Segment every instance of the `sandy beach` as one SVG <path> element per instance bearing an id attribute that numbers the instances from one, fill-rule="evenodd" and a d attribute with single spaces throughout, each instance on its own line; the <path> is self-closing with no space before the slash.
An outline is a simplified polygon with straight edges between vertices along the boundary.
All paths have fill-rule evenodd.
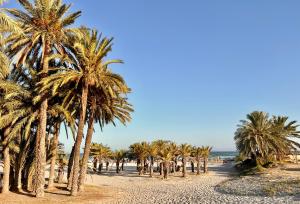
<path id="1" fill-rule="evenodd" d="M 89 174 L 87 177 L 87 184 L 110 188 L 115 190 L 112 200 L 106 200 L 105 203 L 129 203 L 133 204 L 138 203 L 271 203 L 300 203 L 300 198 L 296 196 L 284 196 L 278 197 L 237 195 L 233 192 L 231 193 L 219 191 L 217 185 L 230 179 L 231 175 L 235 173 L 232 164 L 209 164 L 209 173 L 205 175 L 203 174 L 199 176 L 190 175 L 186 178 L 182 178 L 180 172 L 173 176 L 172 174 L 168 180 L 162 180 L 158 175 L 154 178 L 151 178 L 147 175 L 141 177 L 137 175 L 134 166 L 126 166 L 126 171 L 121 173 L 120 175 L 116 175 L 113 172 L 103 173 L 103 175 Z M 239 188 L 240 183 L 236 183 L 230 187 Z"/>

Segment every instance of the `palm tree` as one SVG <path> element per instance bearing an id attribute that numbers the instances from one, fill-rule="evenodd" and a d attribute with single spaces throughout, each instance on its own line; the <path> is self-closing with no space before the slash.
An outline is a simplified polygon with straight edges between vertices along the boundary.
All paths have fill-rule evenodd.
<path id="1" fill-rule="evenodd" d="M 197 171 L 196 175 L 200 175 L 200 160 L 202 156 L 202 148 L 200 147 L 193 147 L 192 153 L 193 151 L 193 155 L 196 159 L 197 163 Z"/>
<path id="2" fill-rule="evenodd" d="M 293 121 L 287 124 L 288 117 L 274 117 L 270 119 L 268 114 L 264 112 L 255 111 L 247 115 L 247 120 L 242 120 L 240 125 L 239 125 L 234 138 L 236 143 L 237 149 L 241 155 L 252 159 L 255 163 L 259 165 L 263 165 L 269 162 L 271 158 L 276 156 L 274 155 L 283 155 L 287 154 L 290 150 L 300 146 L 297 142 L 290 139 L 292 138 L 299 137 L 299 133 L 297 129 L 296 121 Z"/>
<path id="3" fill-rule="evenodd" d="M 61 55 L 64 53 L 64 45 L 68 40 L 69 36 L 79 32 L 77 29 L 71 29 L 67 27 L 74 23 L 75 19 L 79 16 L 81 12 L 72 13 L 67 16 L 64 16 L 70 7 L 64 4 L 62 4 L 60 0 L 37 0 L 32 4 L 26 0 L 18 0 L 24 10 L 23 11 L 16 9 L 8 9 L 8 12 L 13 15 L 20 24 L 23 31 L 24 35 L 12 34 L 8 39 L 9 44 L 8 48 L 10 57 L 18 56 L 18 59 L 16 59 L 17 67 L 24 63 L 24 60 L 30 55 L 32 50 L 38 49 L 41 54 L 40 68 L 36 71 L 40 72 L 40 80 L 48 75 L 49 69 L 49 62 L 51 59 L 51 55 L 57 53 Z M 39 120 L 38 131 L 36 141 L 36 156 L 35 191 L 36 197 L 44 197 L 45 173 L 46 156 L 45 149 L 45 142 L 47 119 L 47 113 L 48 103 L 46 93 L 41 93 L 40 97 L 41 99 L 39 105 Z"/>
<path id="4" fill-rule="evenodd" d="M 109 147 L 101 144 L 96 143 L 92 143 L 91 145 L 90 152 L 90 156 L 96 157 L 99 162 L 99 172 L 101 172 L 103 165 L 103 160 L 108 158 L 111 154 L 111 151 Z M 95 167 L 96 169 L 97 165 L 97 163 Z"/>
<path id="5" fill-rule="evenodd" d="M 157 151 L 158 156 L 162 155 L 162 150 L 171 142 L 167 140 L 156 140 L 152 142 L 154 143 L 152 144 L 156 145 L 158 152 Z M 164 174 L 163 173 L 163 164 L 161 161 L 159 164 L 160 175 Z"/>
<path id="6" fill-rule="evenodd" d="M 203 157 L 204 167 L 204 173 L 207 173 L 208 171 L 207 165 L 208 161 L 208 158 L 212 149 L 212 147 L 206 146 L 202 146 L 201 149 L 201 156 Z"/>
<path id="7" fill-rule="evenodd" d="M 6 56 L 5 51 L 6 43 L 4 34 L 8 32 L 12 33 L 13 32 L 22 34 L 22 30 L 19 27 L 18 23 L 11 18 L 7 15 L 1 10 L 0 13 L 0 25 L 1 23 L 0 32 L 0 80 L 4 79 L 8 76 L 9 72 L 9 67 L 10 61 L 8 57 Z M 11 129 L 7 128 L 2 132 L 3 142 L 3 149 L 4 165 L 4 169 L 3 184 L 2 193 L 7 193 L 9 190 L 9 184 L 10 166 L 9 145 L 8 137 L 7 136 L 10 130 Z M 6 0 L 1 0 L 0 5 L 2 5 L 5 1 Z"/>
<path id="8" fill-rule="evenodd" d="M 87 166 L 87 164 L 93 132 L 94 128 L 93 127 L 95 117 L 96 119 L 95 121 L 99 123 L 101 128 L 106 124 L 111 123 L 115 124 L 114 121 L 116 119 L 120 121 L 120 123 L 124 125 L 131 120 L 130 114 L 133 110 L 130 104 L 126 101 L 128 100 L 121 95 L 128 93 L 117 93 L 123 90 L 114 90 L 116 97 L 114 98 L 109 98 L 110 96 L 106 97 L 105 92 L 102 91 L 100 92 L 96 90 L 92 95 L 91 100 L 90 112 L 88 118 L 88 127 L 84 151 L 80 173 L 79 184 L 79 190 L 82 190 L 84 184 Z"/>
<path id="9" fill-rule="evenodd" d="M 39 106 L 33 103 L 35 93 L 34 89 L 34 85 L 38 79 L 37 74 L 32 68 L 31 71 L 31 76 L 26 76 L 27 72 L 25 68 L 21 69 L 13 70 L 6 81 L 0 81 L 0 91 L 4 97 L 0 101 L 1 107 L 3 107 L 0 111 L 2 116 L 0 119 L 0 129 L 5 128 L 9 126 L 10 130 L 7 136 L 9 141 L 13 141 L 16 137 L 18 146 L 20 150 L 17 154 L 14 167 L 15 177 L 15 181 L 14 186 L 17 190 L 21 190 L 21 174 L 26 162 L 30 165 L 34 163 L 28 159 L 30 151 L 33 151 L 32 146 L 34 143 L 36 137 Z M 58 120 L 64 120 L 70 124 L 74 123 L 71 116 L 66 109 L 50 100 L 50 105 L 48 111 L 48 120 L 53 122 L 53 118 L 61 118 Z M 47 132 L 51 132 L 50 124 Z M 27 62 L 28 66 L 31 62 Z"/>
<path id="10" fill-rule="evenodd" d="M 136 159 L 137 159 L 137 168 L 140 176 L 144 174 L 144 162 L 146 158 L 148 155 L 148 146 L 147 142 L 142 142 L 140 143 L 135 143 L 131 145 L 130 144 L 130 149 L 133 154 L 134 154 Z"/>
<path id="11" fill-rule="evenodd" d="M 257 162 L 259 158 L 265 158 L 268 154 L 270 150 L 271 146 L 269 141 L 273 141 L 273 137 L 271 133 L 271 129 L 272 125 L 269 120 L 269 116 L 268 113 L 255 111 L 250 114 L 247 114 L 247 120 L 242 120 L 240 125 L 239 125 L 234 138 L 236 142 L 237 148 L 243 156 L 254 158 L 253 159 Z"/>
<path id="12" fill-rule="evenodd" d="M 122 161 L 126 154 L 126 151 L 124 150 L 116 150 L 113 154 L 113 156 L 116 161 L 116 173 L 119 173 L 120 169 L 120 162 Z"/>
<path id="13" fill-rule="evenodd" d="M 166 179 L 168 178 L 169 169 L 170 165 L 170 161 L 172 160 L 172 156 L 173 156 L 171 151 L 170 150 L 170 146 L 168 145 L 160 151 L 159 155 L 161 160 L 162 160 L 162 164 L 163 178 Z"/>
<path id="14" fill-rule="evenodd" d="M 172 163 L 173 165 L 172 170 L 174 174 L 176 172 L 177 162 L 177 158 L 179 154 L 177 144 L 173 142 L 172 141 L 169 145 L 170 151 L 172 156 L 172 160 L 173 161 Z"/>
<path id="15" fill-rule="evenodd" d="M 157 156 L 157 154 L 158 150 L 156 145 L 154 145 L 156 144 L 152 142 L 152 143 L 148 145 L 148 153 L 150 157 L 150 177 L 153 177 L 153 172 L 154 160 Z"/>
<path id="16" fill-rule="evenodd" d="M 280 160 L 283 156 L 291 153 L 291 150 L 296 151 L 300 146 L 297 142 L 292 139 L 295 138 L 299 138 L 300 136 L 300 132 L 296 129 L 298 128 L 297 121 L 294 121 L 288 122 L 288 117 L 284 116 L 273 116 L 270 120 L 272 124 L 272 135 L 278 137 L 277 141 L 278 145 L 280 142 L 280 146 L 279 146 L 275 149 L 274 153 L 278 160 Z"/>
<path id="17" fill-rule="evenodd" d="M 124 81 L 121 76 L 113 73 L 109 71 L 108 66 L 113 63 L 121 63 L 121 60 L 111 60 L 105 61 L 107 54 L 111 51 L 112 45 L 112 39 L 103 38 L 99 37 L 97 31 L 93 30 L 92 32 L 85 30 L 85 37 L 77 39 L 71 49 L 76 58 L 73 62 L 77 62 L 73 67 L 65 71 L 53 75 L 46 78 L 42 82 L 43 86 L 43 90 L 53 86 L 53 93 L 55 93 L 59 87 L 69 84 L 73 84 L 81 90 L 81 107 L 79 113 L 79 119 L 74 151 L 74 158 L 72 186 L 71 194 L 76 196 L 78 188 L 78 178 L 80 154 L 80 146 L 82 142 L 84 125 L 85 123 L 88 100 L 88 96 L 91 89 L 101 89 L 108 92 L 105 94 L 115 97 L 111 87 L 116 87 L 124 92 L 127 92 L 128 87 L 124 87 Z M 73 58 L 71 54 L 69 58 Z"/>
<path id="18" fill-rule="evenodd" d="M 5 13 L 4 14 L 3 10 L 0 10 L 0 25 L 1 23 L 0 32 L 0 79 L 4 79 L 9 73 L 9 67 L 10 61 L 6 55 L 5 52 L 6 42 L 5 37 L 5 33 L 16 33 L 23 34 L 23 32 L 21 28 L 19 27 L 18 22 L 11 18 Z M 6 1 L 2 0 L 0 2 L 0 6 Z"/>
<path id="19" fill-rule="evenodd" d="M 182 171 L 183 177 L 186 177 L 186 160 L 188 156 L 189 158 L 191 151 L 192 148 L 191 145 L 184 143 L 186 144 L 181 144 L 179 147 L 179 155 L 181 156 L 182 160 L 183 169 Z"/>

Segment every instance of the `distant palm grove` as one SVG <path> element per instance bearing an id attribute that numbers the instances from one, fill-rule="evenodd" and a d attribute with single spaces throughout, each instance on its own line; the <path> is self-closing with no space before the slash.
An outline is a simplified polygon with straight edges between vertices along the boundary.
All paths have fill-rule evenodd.
<path id="1" fill-rule="evenodd" d="M 287 155 L 291 154 L 296 151 L 300 148 L 300 144 L 297 142 L 297 138 L 300 138 L 300 133 L 297 129 L 299 126 L 296 121 L 289 121 L 287 116 L 275 116 L 269 117 L 268 113 L 260 111 L 255 111 L 247 115 L 247 120 L 241 120 L 241 124 L 239 125 L 234 138 L 236 142 L 236 147 L 240 154 L 238 159 L 242 161 L 242 166 L 247 168 L 248 167 L 269 167 L 274 165 L 278 162 L 283 161 Z"/>
<path id="2" fill-rule="evenodd" d="M 197 147 L 186 143 L 178 145 L 175 142 L 163 140 L 156 140 L 150 143 L 146 142 L 135 143 L 129 146 L 129 150 L 124 150 L 124 149 L 112 151 L 110 147 L 96 143 L 92 143 L 91 147 L 90 156 L 94 158 L 93 163 L 93 171 L 101 173 L 106 164 L 106 172 L 110 162 L 115 162 L 116 166 L 116 174 L 124 170 L 124 164 L 128 161 L 132 160 L 136 161 L 137 166 L 136 169 L 140 176 L 149 173 L 150 178 L 154 176 L 154 166 L 156 170 L 164 179 L 168 178 L 169 173 L 174 173 L 180 171 L 182 172 L 182 177 L 186 177 L 187 173 L 187 163 L 191 163 L 191 170 L 194 174 L 196 169 L 196 175 L 200 175 L 202 165 L 203 173 L 209 172 L 207 166 L 209 157 L 212 147 L 206 146 Z M 179 159 L 181 165 L 178 164 Z"/>
<path id="3" fill-rule="evenodd" d="M 107 58 L 112 49 L 112 43 L 113 39 L 102 36 L 97 31 L 84 27 L 72 27 L 77 18 L 81 15 L 80 11 L 69 13 L 71 5 L 63 4 L 61 0 L 18 0 L 22 9 L 0 9 L 0 99 L 0 131 L 4 165 L 2 194 L 12 189 L 18 191 L 24 188 L 34 192 L 37 197 L 44 197 L 46 163 L 50 163 L 50 173 L 47 188 L 53 188 L 55 165 L 57 159 L 64 163 L 63 158 L 59 158 L 59 134 L 62 126 L 66 130 L 70 141 L 74 141 L 73 149 L 68 164 L 70 170 L 68 179 L 71 195 L 76 195 L 78 191 L 83 189 L 94 128 L 94 124 L 98 123 L 102 127 L 109 123 L 115 124 L 116 120 L 123 124 L 131 120 L 130 113 L 134 110 L 127 99 L 127 94 L 131 91 L 122 77 L 110 69 L 110 64 L 123 62 L 119 60 L 112 60 Z M 83 156 L 80 161 L 80 147 L 85 134 L 85 146 Z M 87 124 L 87 132 L 84 134 L 84 128 Z M 5 0 L 0 0 L 1 6 Z"/>

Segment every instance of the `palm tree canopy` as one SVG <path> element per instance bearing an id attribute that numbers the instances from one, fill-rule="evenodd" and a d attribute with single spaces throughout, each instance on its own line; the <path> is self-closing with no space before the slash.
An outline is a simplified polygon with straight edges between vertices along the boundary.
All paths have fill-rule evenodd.
<path id="1" fill-rule="evenodd" d="M 237 149 L 241 154 L 245 156 L 266 159 L 268 156 L 276 154 L 287 154 L 290 150 L 300 146 L 298 143 L 290 139 L 291 138 L 299 137 L 299 132 L 297 129 L 296 121 L 288 122 L 288 117 L 274 116 L 270 119 L 268 114 L 264 112 L 259 111 L 255 111 L 247 115 L 247 120 L 242 120 L 240 125 L 239 125 L 234 137 L 236 144 Z"/>

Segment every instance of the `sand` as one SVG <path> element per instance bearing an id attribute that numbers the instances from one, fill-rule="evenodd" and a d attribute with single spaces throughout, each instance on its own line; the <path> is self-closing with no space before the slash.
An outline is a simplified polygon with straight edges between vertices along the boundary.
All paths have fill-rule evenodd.
<path id="1" fill-rule="evenodd" d="M 89 174 L 87 178 L 87 184 L 110 188 L 115 190 L 114 198 L 115 199 L 105 203 L 128 203 L 132 204 L 141 203 L 217 203 L 286 203 L 300 203 L 300 200 L 298 196 L 269 197 L 259 196 L 240 196 L 235 194 L 221 192 L 215 187 L 219 184 L 226 181 L 232 177 L 230 175 L 235 172 L 231 164 L 209 164 L 209 173 L 198 176 L 190 173 L 187 178 L 182 178 L 180 172 L 175 175 L 171 175 L 168 180 L 162 180 L 158 174 L 153 178 L 149 178 L 149 175 L 142 176 L 138 176 L 135 170 L 135 167 L 131 165 L 126 167 L 126 171 L 118 175 L 111 171 L 107 173 L 104 172 L 103 175 Z"/>

